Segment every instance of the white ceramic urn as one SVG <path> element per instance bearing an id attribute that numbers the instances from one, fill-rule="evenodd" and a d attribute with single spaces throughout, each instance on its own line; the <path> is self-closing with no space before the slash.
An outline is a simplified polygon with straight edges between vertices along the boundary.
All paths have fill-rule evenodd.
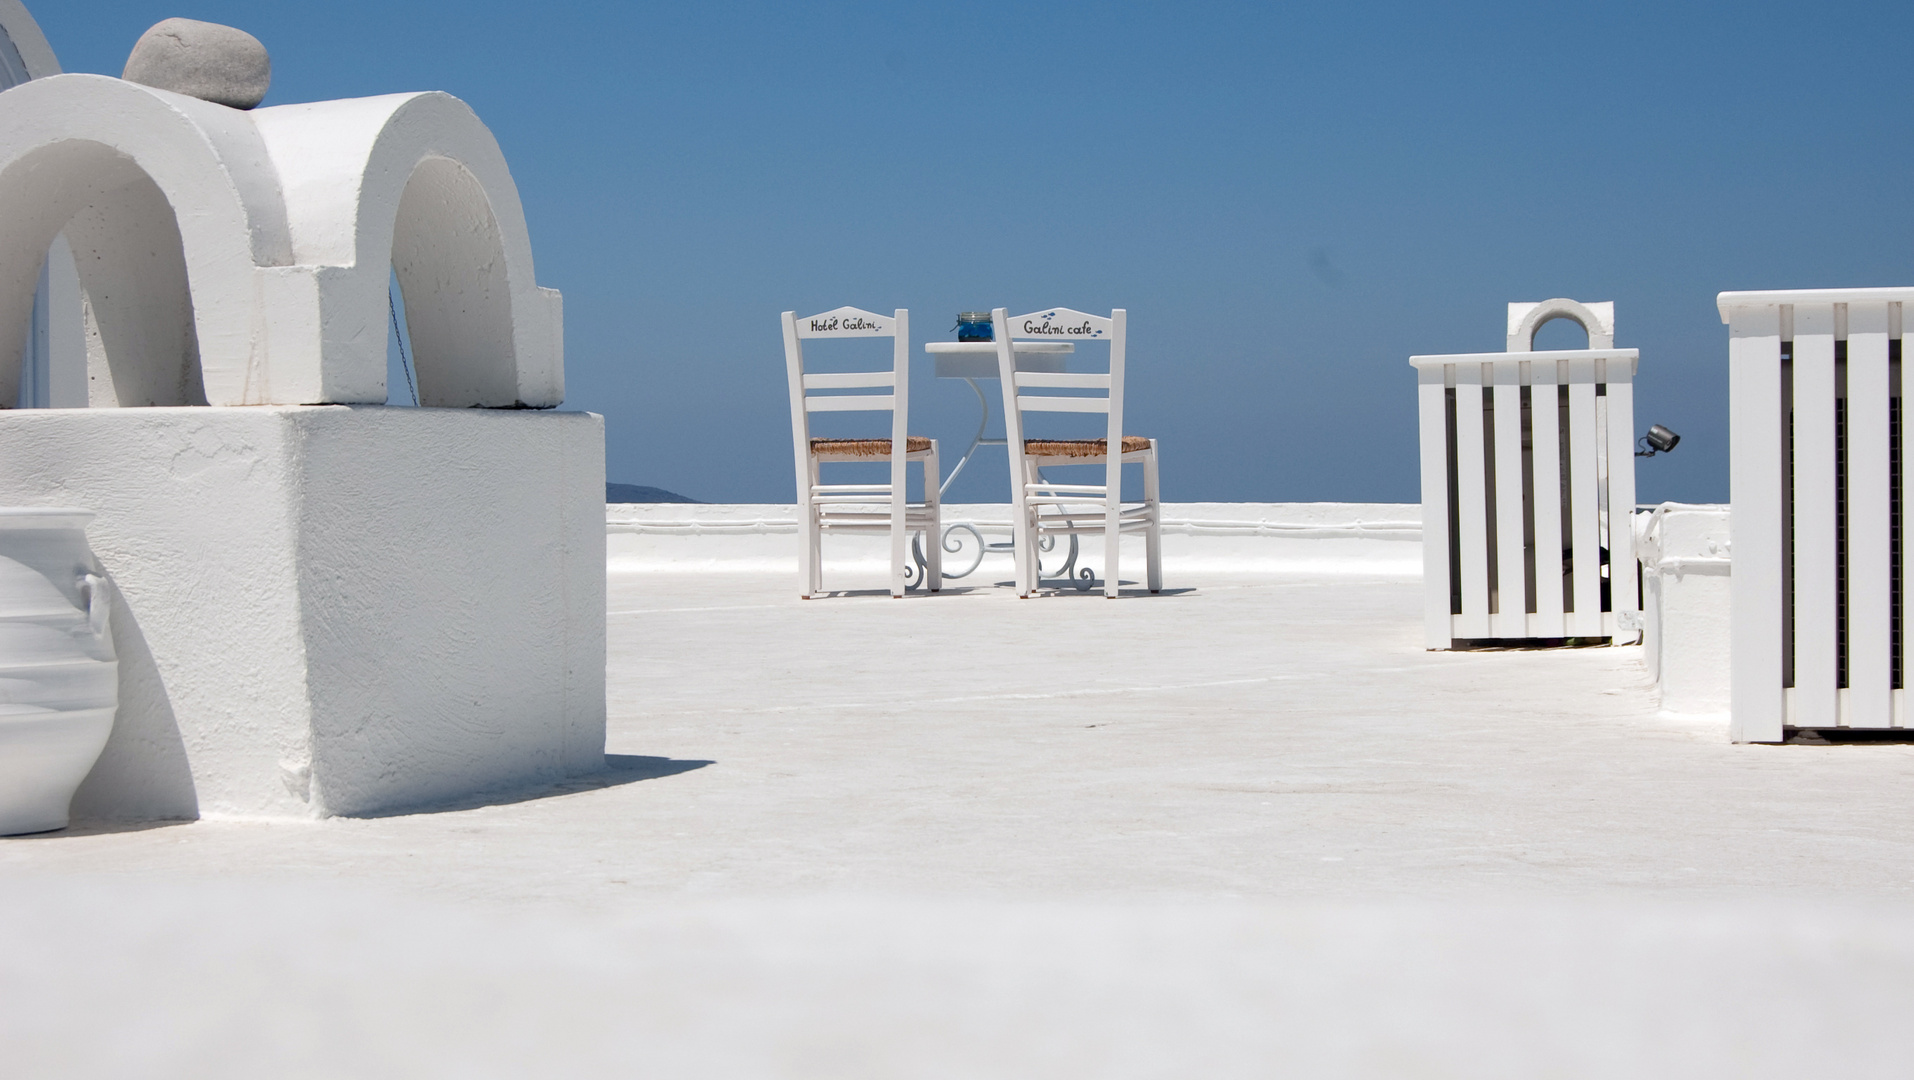
<path id="1" fill-rule="evenodd" d="M 53 830 L 67 826 L 72 796 L 101 753 L 112 727 L 117 703 L 117 662 L 109 631 L 110 587 L 87 543 L 84 529 L 94 515 L 88 510 L 64 508 L 0 508 L 0 836 Z"/>

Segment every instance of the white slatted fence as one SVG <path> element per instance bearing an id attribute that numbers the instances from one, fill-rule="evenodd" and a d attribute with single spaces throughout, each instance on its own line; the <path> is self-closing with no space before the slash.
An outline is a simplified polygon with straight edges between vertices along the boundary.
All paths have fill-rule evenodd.
<path id="1" fill-rule="evenodd" d="M 1717 305 L 1730 331 L 1732 554 L 1732 738 L 1738 742 L 1780 742 L 1791 728 L 1903 728 L 1907 639 L 1903 628 L 1908 553 L 1902 526 L 1909 463 L 1902 428 L 1901 362 L 1904 305 L 1914 300 L 1914 288 L 1722 292 Z"/>
<path id="2" fill-rule="evenodd" d="M 1612 343 L 1612 306 L 1551 302 L 1510 305 L 1510 352 L 1411 357 L 1419 378 L 1426 642 L 1429 649 L 1576 638 L 1633 641 L 1640 627 L 1638 580 L 1630 518 L 1634 503 L 1632 380 L 1639 360 L 1637 350 L 1526 351 L 1537 326 L 1551 317 L 1572 317 L 1590 329 L 1591 345 Z"/>

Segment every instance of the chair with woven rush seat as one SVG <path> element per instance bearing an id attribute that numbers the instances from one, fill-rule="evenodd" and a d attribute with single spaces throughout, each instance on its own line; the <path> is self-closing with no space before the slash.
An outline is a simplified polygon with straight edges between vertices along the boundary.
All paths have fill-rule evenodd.
<path id="1" fill-rule="evenodd" d="M 1161 592 L 1160 513 L 1157 441 L 1123 434 L 1126 310 L 1116 308 L 1107 318 L 1060 307 L 1013 318 L 1001 307 L 991 313 L 1003 394 L 1012 487 L 1012 511 L 1018 596 L 1027 598 L 1039 583 L 1039 544 L 1046 535 L 1102 534 L 1105 538 L 1104 595 L 1112 599 L 1118 595 L 1120 538 L 1125 533 L 1143 535 L 1146 553 L 1146 584 L 1151 593 Z M 1013 340 L 1108 341 L 1110 358 L 1108 374 L 1019 371 L 1015 363 Z M 1056 439 L 1028 437 L 1025 424 L 1026 413 L 1105 413 L 1106 431 L 1104 438 Z M 1043 467 L 1073 465 L 1103 465 L 1103 484 L 1070 484 L 1047 481 L 1042 474 Z M 1121 468 L 1125 463 L 1143 466 L 1143 502 L 1125 507 L 1121 498 Z"/>
<path id="2" fill-rule="evenodd" d="M 938 460 L 936 440 L 907 434 L 909 355 L 908 311 L 898 308 L 890 318 L 846 306 L 801 320 L 790 310 L 781 314 L 791 403 L 800 534 L 800 595 L 807 599 L 822 591 L 821 542 L 822 533 L 887 533 L 890 538 L 890 589 L 892 597 L 902 597 L 908 583 L 909 532 L 923 530 L 927 536 L 924 584 L 934 592 L 942 585 Z M 807 340 L 825 338 L 873 338 L 890 337 L 894 342 L 892 366 L 878 371 L 806 373 L 803 347 Z M 866 438 L 813 437 L 810 414 L 822 412 L 889 412 L 890 437 Z M 882 484 L 824 484 L 820 475 L 823 463 L 889 462 L 889 481 Z M 914 461 L 922 464 L 925 502 L 916 504 L 907 502 L 907 465 Z"/>

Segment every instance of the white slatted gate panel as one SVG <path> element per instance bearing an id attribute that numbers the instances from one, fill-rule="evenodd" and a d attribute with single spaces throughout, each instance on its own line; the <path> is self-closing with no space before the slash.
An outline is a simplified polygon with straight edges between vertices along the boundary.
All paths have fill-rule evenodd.
<path id="1" fill-rule="evenodd" d="M 1412 357 L 1419 374 L 1426 643 L 1429 649 L 1596 639 L 1633 642 L 1640 629 L 1638 573 L 1629 518 L 1634 506 L 1632 379 L 1639 359 L 1635 350 L 1593 349 Z"/>
<path id="2" fill-rule="evenodd" d="M 1903 305 L 1914 300 L 1914 288 L 1721 293 L 1717 303 L 1730 331 L 1732 625 L 1732 738 L 1738 742 L 1779 742 L 1793 729 L 1905 727 L 1907 545 L 1902 537 L 1909 461 L 1901 406 Z"/>

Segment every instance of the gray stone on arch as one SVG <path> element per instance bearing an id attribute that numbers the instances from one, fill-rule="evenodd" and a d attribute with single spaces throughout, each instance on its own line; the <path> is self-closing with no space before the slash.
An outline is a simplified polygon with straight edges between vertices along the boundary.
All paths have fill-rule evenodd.
<path id="1" fill-rule="evenodd" d="M 234 27 L 182 18 L 168 18 L 148 29 L 133 47 L 122 74 L 122 79 L 242 110 L 254 109 L 264 98 L 271 83 L 271 63 L 264 45 L 251 35 Z"/>

